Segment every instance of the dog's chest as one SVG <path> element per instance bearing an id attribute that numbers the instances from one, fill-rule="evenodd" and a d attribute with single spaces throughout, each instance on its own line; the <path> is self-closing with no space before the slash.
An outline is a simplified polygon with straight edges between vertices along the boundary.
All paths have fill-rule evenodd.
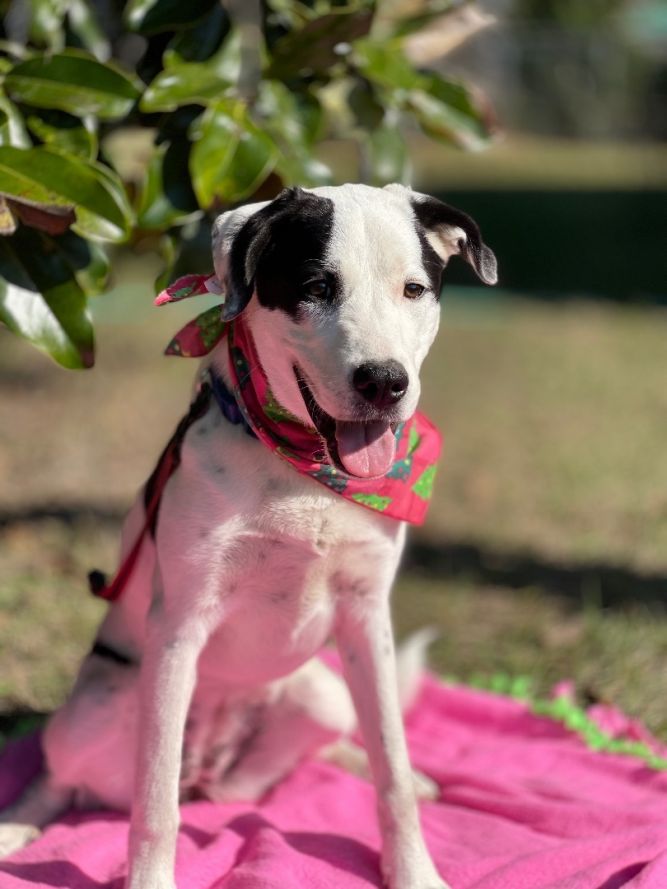
<path id="1" fill-rule="evenodd" d="M 170 494 L 170 501 L 193 497 L 205 507 L 198 512 L 188 509 L 187 540 L 174 541 L 174 546 L 184 546 L 222 605 L 221 620 L 200 659 L 200 669 L 234 685 L 263 683 L 291 672 L 320 648 L 332 631 L 338 598 L 345 593 L 344 575 L 351 590 L 372 589 L 376 563 L 387 560 L 399 545 L 398 523 L 382 520 L 355 504 L 351 504 L 313 480 L 305 478 L 236 427 L 226 428 L 208 418 L 203 421 L 211 432 L 201 435 L 195 426 L 192 446 L 186 451 L 179 481 Z"/>
<path id="2" fill-rule="evenodd" d="M 275 536 L 248 531 L 240 533 L 227 553 L 239 567 L 219 575 L 217 593 L 223 605 L 223 619 L 211 639 L 203 658 L 209 654 L 230 682 L 263 681 L 292 670 L 322 644 L 330 628 L 333 611 L 333 600 L 329 590 L 327 560 L 315 552 L 308 544 L 285 535 Z"/>

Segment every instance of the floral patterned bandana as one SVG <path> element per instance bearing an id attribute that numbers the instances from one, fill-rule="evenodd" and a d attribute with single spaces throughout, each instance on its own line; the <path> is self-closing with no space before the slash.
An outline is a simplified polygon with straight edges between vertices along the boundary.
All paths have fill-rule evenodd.
<path id="1" fill-rule="evenodd" d="M 229 346 L 229 367 L 233 395 L 247 424 L 261 442 L 301 473 L 314 479 L 352 502 L 398 520 L 422 525 L 427 512 L 442 444 L 440 431 L 419 411 L 396 428 L 396 452 L 393 464 L 383 477 L 367 479 L 353 477 L 331 464 L 317 429 L 303 423 L 284 409 L 274 398 L 242 315 L 227 322 L 222 320 L 220 306 L 215 306 L 201 314 L 178 332 L 166 348 L 166 354 L 187 357 L 200 357 L 207 354 L 227 335 Z M 221 293 L 215 276 L 186 275 L 160 293 L 154 301 L 158 306 L 207 293 Z"/>

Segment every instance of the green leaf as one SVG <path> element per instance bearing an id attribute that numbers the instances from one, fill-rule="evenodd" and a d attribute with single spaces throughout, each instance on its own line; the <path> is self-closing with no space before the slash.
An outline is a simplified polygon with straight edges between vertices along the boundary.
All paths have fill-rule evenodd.
<path id="1" fill-rule="evenodd" d="M 39 114 L 32 114 L 27 119 L 27 124 L 32 133 L 47 146 L 57 151 L 82 157 L 91 160 L 96 157 L 98 148 L 97 137 L 90 116 L 83 122 L 78 118 L 60 111 L 50 110 L 45 110 Z"/>
<path id="2" fill-rule="evenodd" d="M 213 99 L 218 98 L 235 83 L 238 77 L 241 63 L 241 49 L 238 31 L 231 31 L 218 53 L 205 62 L 182 62 L 175 53 L 165 53 L 165 68 L 152 82 L 147 88 L 140 102 L 140 109 L 145 112 L 172 111 L 181 106 L 191 104 L 207 105 Z"/>
<path id="3" fill-rule="evenodd" d="M 471 149 L 478 149 L 484 145 L 489 135 L 484 113 L 473 100 L 470 93 L 459 83 L 446 79 L 435 73 L 421 73 L 414 68 L 403 53 L 400 40 L 382 42 L 362 41 L 355 45 L 352 61 L 359 72 L 380 89 L 391 91 L 393 102 L 400 107 L 413 113 L 423 130 L 434 138 Z"/>
<path id="4" fill-rule="evenodd" d="M 23 150 L 3 145 L 0 149 L 0 193 L 25 204 L 67 207 L 74 206 L 78 222 L 72 227 L 82 235 L 103 240 L 120 241 L 126 239 L 130 229 L 130 211 L 118 180 L 109 169 L 68 156 L 55 153 L 43 148 Z"/>
<path id="5" fill-rule="evenodd" d="M 422 89 L 417 89 L 410 92 L 405 106 L 413 112 L 422 129 L 433 138 L 471 150 L 477 150 L 483 147 L 487 140 L 477 121 L 464 114 Z"/>
<path id="6" fill-rule="evenodd" d="M 71 230 L 55 239 L 58 248 L 64 260 L 68 264 L 81 288 L 88 297 L 102 293 L 106 288 L 110 270 L 110 261 L 103 246 L 93 241 L 85 239 L 76 234 Z"/>
<path id="7" fill-rule="evenodd" d="M 104 188 L 116 207 L 122 221 L 122 232 L 112 237 L 107 233 L 108 225 L 99 223 L 95 218 L 95 211 L 89 216 L 87 207 L 77 206 L 78 223 L 73 227 L 74 231 L 78 231 L 82 234 L 105 241 L 125 241 L 130 234 L 135 221 L 133 212 L 128 200 L 127 192 L 118 174 L 109 166 L 98 161 L 80 161 L 85 167 L 98 181 Z M 106 217 L 102 217 L 102 222 L 111 221 Z M 114 216 L 114 220 L 119 217 Z"/>
<path id="8" fill-rule="evenodd" d="M 276 163 L 275 170 L 285 184 L 301 185 L 307 187 L 314 187 L 333 183 L 333 174 L 331 169 L 321 161 L 311 156 L 308 152 L 300 151 L 281 153 Z"/>
<path id="9" fill-rule="evenodd" d="M 366 143 L 371 175 L 371 184 L 381 186 L 391 182 L 403 182 L 407 179 L 409 167 L 407 149 L 403 138 L 397 124 L 385 123 L 372 131 Z"/>
<path id="10" fill-rule="evenodd" d="M 268 130 L 273 137 L 286 146 L 299 145 L 305 147 L 311 147 L 321 132 L 324 117 L 322 107 L 316 96 L 308 90 L 296 91 L 277 81 L 264 80 L 260 83 L 258 97 L 253 110 L 256 123 Z"/>
<path id="11" fill-rule="evenodd" d="M 251 195 L 265 179 L 274 167 L 278 154 L 277 147 L 271 138 L 251 121 L 243 102 L 236 100 L 226 100 L 211 106 L 195 124 L 193 135 L 194 144 L 190 159 L 190 169 L 194 190 L 201 207 L 206 210 L 216 201 L 227 203 L 239 201 Z"/>
<path id="12" fill-rule="evenodd" d="M 0 239 L 0 319 L 6 326 L 50 355 L 60 364 L 69 368 L 91 367 L 94 362 L 94 337 L 85 295 L 68 262 L 59 248 L 57 240 L 22 226 L 12 237 Z"/>
<path id="13" fill-rule="evenodd" d="M 421 30 L 437 19 L 450 12 L 460 9 L 460 0 L 427 0 L 421 11 L 411 10 L 407 15 L 396 18 L 391 24 L 391 30 L 395 36 L 405 36 Z"/>
<path id="14" fill-rule="evenodd" d="M 181 0 L 130 0 L 125 9 L 124 18 L 129 28 L 142 34 L 151 34 L 169 30 L 188 29 L 207 14 L 219 0 L 189 0 L 185 2 Z"/>
<path id="15" fill-rule="evenodd" d="M 4 85 L 8 94 L 16 100 L 42 108 L 59 109 L 76 115 L 95 114 L 102 120 L 112 120 L 121 118 L 127 115 L 140 93 L 139 83 L 120 69 L 109 64 L 103 64 L 88 54 L 78 50 L 69 49 L 59 54 L 38 56 L 15 64 L 5 78 Z"/>
<path id="16" fill-rule="evenodd" d="M 351 43 L 369 33 L 373 17 L 373 9 L 356 6 L 349 6 L 337 9 L 308 22 L 302 27 L 289 33 L 277 41 L 273 48 L 273 58 L 266 74 L 270 79 L 285 79 L 315 72 L 325 72 L 349 52 Z"/>
<path id="17" fill-rule="evenodd" d="M 84 47 L 88 50 L 100 61 L 105 61 L 110 57 L 111 47 L 97 19 L 91 3 L 86 0 L 68 0 L 67 7 L 69 28 L 79 39 Z"/>
<path id="18" fill-rule="evenodd" d="M 157 148 L 149 163 L 140 195 L 139 205 L 137 211 L 137 226 L 142 229 L 165 230 L 174 225 L 181 225 L 200 215 L 196 197 L 192 189 L 189 176 L 182 174 L 188 167 L 191 145 L 185 140 L 180 140 L 167 144 L 163 144 Z"/>
<path id="19" fill-rule="evenodd" d="M 487 109 L 480 106 L 474 99 L 470 91 L 458 81 L 447 79 L 433 72 L 420 76 L 420 90 L 415 105 L 415 95 L 411 94 L 408 100 L 408 106 L 412 107 L 422 127 L 437 138 L 443 138 L 470 150 L 476 150 L 483 147 L 489 141 L 490 129 Z M 428 99 L 419 96 L 421 92 L 425 93 Z"/>
<path id="20" fill-rule="evenodd" d="M 280 155 L 276 163 L 276 170 L 284 182 L 312 186 L 327 184 L 332 181 L 331 169 L 313 156 L 312 147 L 322 129 L 323 111 L 318 99 L 309 91 L 295 91 L 276 81 L 263 80 L 260 85 L 258 98 L 253 110 L 255 121 L 260 128 L 271 136 L 280 149 Z"/>
<path id="21" fill-rule="evenodd" d="M 356 125 L 365 130 L 371 130 L 381 125 L 385 115 L 385 110 L 372 86 L 366 78 L 357 78 L 347 97 L 347 105 L 352 112 Z"/>
<path id="22" fill-rule="evenodd" d="M 419 87 L 421 83 L 420 75 L 413 67 L 403 52 L 400 41 L 395 40 L 379 42 L 368 40 L 364 40 L 356 42 L 351 59 L 353 64 L 367 79 L 379 86 L 393 90 L 409 90 Z"/>
<path id="23" fill-rule="evenodd" d="M 140 110 L 146 112 L 172 111 L 184 105 L 192 104 L 207 105 L 209 101 L 223 94 L 231 85 L 230 81 L 222 79 L 214 67 L 203 63 L 187 63 L 175 68 L 166 68 L 154 79 L 146 90 L 140 101 Z"/>
<path id="24" fill-rule="evenodd" d="M 26 20 L 29 29 L 30 43 L 47 46 L 52 52 L 62 49 L 65 44 L 65 31 L 64 22 L 66 10 L 65 4 L 52 0 L 30 0 L 29 5 L 30 12 Z"/>
<path id="25" fill-rule="evenodd" d="M 192 27 L 177 32 L 170 41 L 165 52 L 169 57 L 177 56 L 181 62 L 199 62 L 207 60 L 219 47 L 226 32 L 229 28 L 229 18 L 221 3 L 217 3 L 206 16 Z"/>
<path id="26" fill-rule="evenodd" d="M 3 95 L 0 95 L 0 145 L 8 145 L 29 148 L 32 144 L 30 138 L 26 129 L 25 124 L 20 112 L 12 102 Z"/>

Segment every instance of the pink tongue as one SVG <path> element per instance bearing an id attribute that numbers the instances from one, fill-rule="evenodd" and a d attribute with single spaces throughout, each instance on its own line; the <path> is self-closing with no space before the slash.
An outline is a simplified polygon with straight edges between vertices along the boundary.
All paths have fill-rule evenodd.
<path id="1" fill-rule="evenodd" d="M 395 435 L 388 423 L 382 422 L 356 423 L 336 420 L 336 437 L 341 463 L 349 474 L 361 478 L 370 478 L 382 476 L 389 470 L 395 458 L 396 444 Z"/>

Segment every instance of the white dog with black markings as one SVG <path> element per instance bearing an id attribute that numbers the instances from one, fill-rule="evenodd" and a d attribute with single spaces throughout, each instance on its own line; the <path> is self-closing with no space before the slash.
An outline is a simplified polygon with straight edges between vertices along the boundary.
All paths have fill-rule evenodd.
<path id="1" fill-rule="evenodd" d="M 128 889 L 174 889 L 174 860 L 180 800 L 198 794 L 216 800 L 257 799 L 303 758 L 360 726 L 376 790 L 382 841 L 382 870 L 389 889 L 444 889 L 422 836 L 398 697 L 388 597 L 405 538 L 405 523 L 366 508 L 300 472 L 227 417 L 214 398 L 183 434 L 180 464 L 165 484 L 154 538 L 146 535 L 122 596 L 112 604 L 66 704 L 50 718 L 43 739 L 46 769 L 16 804 L 0 815 L 0 851 L 7 854 L 21 847 L 71 804 L 131 810 Z M 420 391 L 419 370 L 438 330 L 441 272 L 452 254 L 460 254 L 486 283 L 496 283 L 496 262 L 471 218 L 439 201 L 397 185 L 379 188 L 348 185 L 285 191 L 274 200 L 223 213 L 214 228 L 214 265 L 225 297 L 224 317 L 242 317 L 274 399 L 284 414 L 319 435 L 324 463 L 345 478 L 368 480 L 386 475 L 395 457 L 394 432 L 415 413 Z M 212 373 L 232 392 L 227 338 L 221 339 L 201 366 L 199 381 Z M 139 497 L 124 527 L 122 555 L 127 555 L 145 522 L 144 500 Z M 332 635 L 341 654 L 345 683 L 314 657 Z"/>

